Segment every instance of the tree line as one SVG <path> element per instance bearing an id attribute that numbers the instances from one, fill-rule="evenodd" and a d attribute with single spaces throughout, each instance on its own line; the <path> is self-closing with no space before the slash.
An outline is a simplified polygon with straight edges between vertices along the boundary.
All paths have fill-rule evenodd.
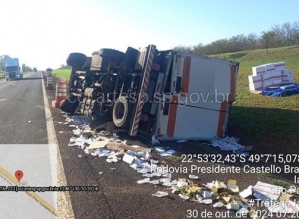
<path id="1" fill-rule="evenodd" d="M 262 32 L 259 36 L 254 33 L 247 35 L 242 34 L 228 38 L 222 39 L 217 40 L 205 45 L 201 43 L 197 45 L 191 46 L 176 46 L 174 49 L 176 50 L 198 54 L 207 55 L 213 55 L 225 53 L 230 53 L 242 51 L 247 50 L 264 49 L 280 47 L 288 46 L 297 45 L 299 44 L 299 22 L 294 22 L 292 23 L 288 22 L 281 25 L 277 25 L 273 26 L 270 30 Z"/>

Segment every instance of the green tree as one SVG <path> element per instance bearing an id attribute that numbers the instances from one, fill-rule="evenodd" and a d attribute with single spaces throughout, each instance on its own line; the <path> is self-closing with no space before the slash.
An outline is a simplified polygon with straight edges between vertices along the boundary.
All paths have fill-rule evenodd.
<path id="1" fill-rule="evenodd" d="M 272 39 L 274 38 L 275 34 L 273 31 L 269 31 L 265 32 L 266 31 L 262 32 L 262 34 L 261 38 L 262 44 L 265 49 L 267 49 L 267 53 L 269 53 L 268 50 L 269 47 Z"/>
<path id="2" fill-rule="evenodd" d="M 22 71 L 24 72 L 28 72 L 33 71 L 32 68 L 31 68 L 25 64 L 22 64 Z"/>
<path id="3" fill-rule="evenodd" d="M 7 59 L 12 58 L 8 55 L 1 55 L 0 58 L 0 71 L 4 71 L 4 60 Z"/>
<path id="4" fill-rule="evenodd" d="M 24 64 L 22 64 L 22 71 L 25 72 L 26 72 L 26 65 Z"/>
<path id="5" fill-rule="evenodd" d="M 62 63 L 59 69 L 71 69 L 71 67 L 67 65 L 63 64 Z"/>

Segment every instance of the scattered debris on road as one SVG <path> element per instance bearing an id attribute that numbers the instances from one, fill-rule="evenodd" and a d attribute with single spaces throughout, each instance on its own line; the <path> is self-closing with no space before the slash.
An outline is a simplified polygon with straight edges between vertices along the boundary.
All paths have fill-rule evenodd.
<path id="1" fill-rule="evenodd" d="M 237 139 L 233 137 L 227 137 L 220 139 L 212 140 L 210 144 L 211 145 L 215 147 L 219 147 L 221 149 L 219 150 L 227 151 L 231 151 L 234 153 L 239 154 L 243 154 L 248 156 L 249 154 L 249 152 L 247 152 L 252 150 L 252 146 L 244 146 L 238 143 L 239 139 Z"/>
<path id="2" fill-rule="evenodd" d="M 153 193 L 152 196 L 159 197 L 163 197 L 168 196 L 168 193 L 166 192 L 161 191 L 157 191 L 154 195 Z"/>
<path id="3" fill-rule="evenodd" d="M 239 191 L 236 179 L 229 179 L 227 183 L 221 182 L 216 180 L 205 184 L 199 182 L 199 176 L 193 175 L 189 175 L 189 179 L 185 178 L 181 178 L 175 179 L 167 169 L 163 168 L 164 164 L 160 159 L 154 159 L 151 153 L 151 149 L 135 145 L 129 145 L 115 134 L 104 131 L 96 133 L 90 130 L 86 121 L 77 116 L 72 119 L 67 117 L 66 120 L 70 121 L 74 121 L 76 125 L 69 125 L 68 127 L 73 129 L 73 135 L 70 139 L 68 146 L 73 147 L 79 147 L 85 155 L 79 154 L 79 158 L 90 155 L 94 157 L 104 157 L 108 163 L 113 163 L 122 161 L 126 163 L 134 170 L 141 175 L 142 179 L 135 182 L 140 185 L 145 184 L 159 185 L 160 190 L 151 195 L 159 198 L 169 196 L 168 190 L 177 195 L 184 201 L 197 202 L 201 204 L 211 205 L 215 208 L 233 210 L 239 214 L 244 214 L 256 219 L 260 218 L 257 211 L 256 200 L 260 200 L 265 202 L 278 201 L 282 202 L 286 205 L 283 207 L 272 204 L 266 206 L 269 212 L 275 213 L 280 212 L 296 213 L 299 212 L 299 204 L 294 199 L 295 195 L 289 194 L 293 191 L 288 189 L 288 196 L 282 193 L 284 188 L 261 182 L 257 182 L 254 186 L 250 185 L 245 190 Z M 231 151 L 235 153 L 249 154 L 247 151 L 251 149 L 238 143 L 239 139 L 231 137 L 211 141 L 211 145 L 220 148 L 220 150 Z M 177 152 L 169 148 L 157 147 L 153 148 L 161 157 L 172 156 Z M 117 168 L 110 167 L 112 171 Z M 102 170 L 99 175 L 103 174 Z M 157 170 L 161 171 L 153 171 L 153 169 Z"/>

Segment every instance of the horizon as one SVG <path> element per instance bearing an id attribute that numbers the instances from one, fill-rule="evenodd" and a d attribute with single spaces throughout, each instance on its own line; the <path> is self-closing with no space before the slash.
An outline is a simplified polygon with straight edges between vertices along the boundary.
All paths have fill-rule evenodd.
<path id="1" fill-rule="evenodd" d="M 262 31 L 267 31 L 276 25 L 281 25 L 288 22 L 292 23 L 297 21 L 296 5 L 299 6 L 299 2 L 291 0 L 287 4 L 277 0 L 273 1 L 267 0 L 262 2 L 255 0 L 247 0 L 241 1 L 231 0 L 220 2 L 216 0 L 208 1 L 197 1 L 191 0 L 172 2 L 166 0 L 162 2 L 155 0 L 150 1 L 112 0 L 108 2 L 91 0 L 84 1 L 80 0 L 73 1 L 71 5 L 66 0 L 56 1 L 45 0 L 41 2 L 36 0 L 25 2 L 18 0 L 12 0 L 5 3 L 5 7 L 13 8 L 18 16 L 11 16 L 11 10 L 3 10 L 0 17 L 4 21 L 1 29 L 5 31 L 0 37 L 2 44 L 0 48 L 0 55 L 8 55 L 14 58 L 19 58 L 20 62 L 32 68 L 43 69 L 49 68 L 56 69 L 65 64 L 68 54 L 74 52 L 81 52 L 88 56 L 94 51 L 104 48 L 109 48 L 124 51 L 130 46 L 135 48 L 144 47 L 150 44 L 156 45 L 158 50 L 167 50 L 179 46 L 194 46 L 200 43 L 207 45 L 217 40 L 224 39 L 243 34 L 247 35 L 254 33 L 259 37 Z"/>

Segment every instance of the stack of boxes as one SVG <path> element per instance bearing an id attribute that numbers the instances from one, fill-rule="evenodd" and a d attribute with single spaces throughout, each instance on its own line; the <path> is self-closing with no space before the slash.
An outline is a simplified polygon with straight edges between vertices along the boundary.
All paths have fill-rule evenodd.
<path id="1" fill-rule="evenodd" d="M 277 63 L 270 63 L 259 66 L 252 67 L 252 75 L 248 76 L 249 82 L 249 87 L 250 91 L 259 91 L 266 87 L 275 86 L 279 85 L 283 83 L 292 83 L 294 82 L 292 70 L 288 69 L 285 68 L 285 63 L 283 62 L 279 62 Z"/>

